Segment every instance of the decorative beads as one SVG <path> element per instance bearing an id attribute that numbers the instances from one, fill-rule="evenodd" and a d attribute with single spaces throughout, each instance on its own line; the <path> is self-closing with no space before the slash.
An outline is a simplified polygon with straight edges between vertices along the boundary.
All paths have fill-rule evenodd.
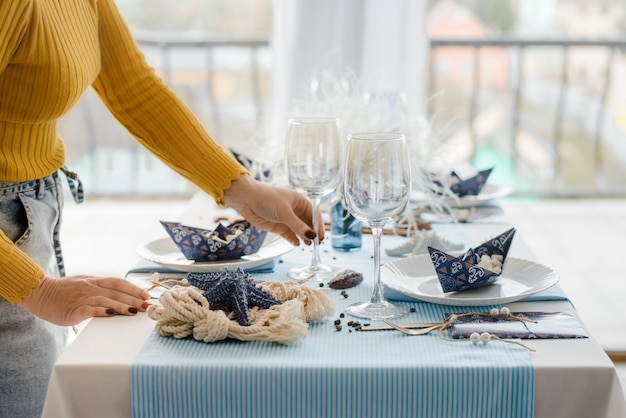
<path id="1" fill-rule="evenodd" d="M 475 345 L 476 345 L 480 342 L 486 344 L 491 340 L 492 336 L 488 332 L 484 332 L 480 334 L 477 332 L 475 332 L 470 335 L 470 341 Z"/>
<path id="2" fill-rule="evenodd" d="M 496 320 L 500 318 L 502 319 L 526 322 L 537 323 L 537 321 L 523 316 L 518 316 L 513 314 L 508 307 L 493 308 L 488 312 L 476 312 L 454 313 L 448 314 L 444 321 L 431 327 L 426 331 L 419 335 L 425 335 L 432 331 L 438 331 L 440 338 L 452 341 L 458 341 L 464 339 L 453 339 L 443 336 L 442 331 L 449 329 L 459 318 L 476 316 L 481 317 L 490 317 Z M 475 346 L 481 343 L 485 345 L 491 340 L 495 340 L 507 343 L 518 345 L 532 352 L 536 351 L 535 350 L 517 341 L 511 341 L 501 338 L 497 335 L 493 335 L 487 332 L 478 333 L 477 331 L 470 334 L 469 339 Z M 347 326 L 353 326 L 352 321 L 350 321 Z M 355 330 L 361 329 L 354 326 Z M 486 322 L 479 319 L 478 322 Z"/>
<path id="3" fill-rule="evenodd" d="M 497 308 L 492 308 L 489 315 L 494 318 L 499 318 L 497 317 L 503 318 L 507 318 L 511 316 L 511 313 L 509 308 L 507 307 L 503 307 L 499 309 Z"/>

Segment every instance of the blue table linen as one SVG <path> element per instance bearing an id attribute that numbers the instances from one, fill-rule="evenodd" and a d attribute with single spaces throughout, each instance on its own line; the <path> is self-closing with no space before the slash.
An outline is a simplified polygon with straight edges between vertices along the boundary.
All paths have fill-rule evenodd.
<path id="1" fill-rule="evenodd" d="M 170 268 L 165 267 L 159 264 L 146 260 L 142 259 L 135 264 L 126 274 L 139 273 L 155 273 L 153 272 L 162 273 L 185 273 L 178 270 L 174 270 Z M 266 263 L 261 265 L 245 269 L 246 271 L 251 272 L 258 272 L 256 273 L 265 272 L 273 272 L 274 270 L 275 260 L 271 260 Z"/>
<path id="2" fill-rule="evenodd" d="M 450 341 L 440 338 L 436 333 L 419 337 L 409 337 L 395 331 L 350 331 L 345 317 L 342 331 L 336 331 L 333 321 L 313 324 L 306 339 L 289 346 L 263 342 L 242 342 L 227 340 L 209 345 L 190 339 L 180 340 L 162 337 L 153 332 L 132 365 L 132 401 L 134 417 L 304 417 L 470 417 L 481 418 L 532 417 L 534 408 L 534 368 L 528 351 L 519 346 L 496 341 L 475 346 L 469 341 Z M 417 310 L 401 321 L 440 321 L 449 307 L 423 303 L 410 305 Z M 371 286 L 363 287 L 360 292 L 349 291 L 350 297 L 340 307 L 362 299 Z"/>
<path id="3" fill-rule="evenodd" d="M 287 347 L 265 342 L 242 342 L 230 340 L 207 344 L 190 339 L 180 340 L 162 337 L 153 332 L 131 366 L 133 417 L 304 417 L 406 417 L 531 418 L 534 410 L 534 369 L 531 356 L 525 348 L 497 341 L 475 346 L 469 341 L 447 341 L 434 332 L 426 336 L 410 337 L 395 331 L 350 331 L 347 321 L 371 322 L 346 315 L 342 320 L 342 331 L 337 331 L 333 323 L 349 304 L 370 299 L 373 287 L 371 271 L 373 267 L 371 248 L 365 241 L 360 252 L 338 253 L 331 250 L 329 241 L 322 244 L 322 262 L 340 268 L 352 268 L 366 273 L 362 285 L 346 290 L 349 296 L 346 300 L 338 290 L 327 290 L 336 303 L 336 314 L 326 322 L 311 324 L 309 337 Z M 277 260 L 272 275 L 252 273 L 255 278 L 266 280 L 287 280 L 287 269 L 307 263 L 310 259 L 310 248 L 297 248 Z M 416 312 L 401 318 L 396 322 L 442 321 L 450 307 L 412 301 L 398 302 L 414 308 Z M 488 311 L 493 306 L 464 308 L 455 307 L 455 311 Z M 383 245 L 396 238 L 384 236 Z M 452 235 L 461 228 L 449 228 Z"/>

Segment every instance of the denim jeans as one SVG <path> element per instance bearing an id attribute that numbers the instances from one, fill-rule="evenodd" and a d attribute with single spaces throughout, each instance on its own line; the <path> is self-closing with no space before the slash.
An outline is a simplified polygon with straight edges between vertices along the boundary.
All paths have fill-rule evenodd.
<path id="1" fill-rule="evenodd" d="M 54 325 L 31 314 L 17 304 L 12 305 L 0 296 L 0 417 L 25 417 L 32 418 L 41 416 L 52 366 L 65 346 L 67 337 L 67 328 Z M 63 203 L 59 174 L 55 173 L 42 179 L 20 183 L 0 182 L 0 228 L 6 236 L 43 268 L 47 276 L 60 277 L 64 274 L 62 258 L 59 242 L 60 217 Z"/>

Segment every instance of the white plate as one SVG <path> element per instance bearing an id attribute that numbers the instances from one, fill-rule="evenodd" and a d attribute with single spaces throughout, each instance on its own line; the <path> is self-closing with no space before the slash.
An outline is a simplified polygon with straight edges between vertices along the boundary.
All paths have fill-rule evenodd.
<path id="1" fill-rule="evenodd" d="M 447 293 L 443 292 L 431 261 L 430 256 L 426 254 L 413 256 L 403 259 L 387 263 L 381 268 L 381 279 L 383 283 L 392 289 L 412 298 L 428 302 L 446 305 L 465 306 L 475 306 L 510 303 L 547 289 L 556 284 L 560 276 L 553 270 L 543 265 L 526 260 L 508 257 L 505 263 L 502 274 L 494 284 L 479 288 Z"/>
<path id="2" fill-rule="evenodd" d="M 468 195 L 460 197 L 457 199 L 447 197 L 442 200 L 451 207 L 460 208 L 468 208 L 487 204 L 494 200 L 507 196 L 511 191 L 510 187 L 504 185 L 492 184 L 487 183 L 483 187 L 481 191 L 478 195 Z M 421 193 L 416 193 L 412 195 L 412 200 L 418 202 L 424 198 Z"/>
<path id="3" fill-rule="evenodd" d="M 244 269 L 260 266 L 286 253 L 294 248 L 290 243 L 278 235 L 270 233 L 268 233 L 263 244 L 257 253 L 244 256 L 238 259 L 219 261 L 196 262 L 186 259 L 170 237 L 155 240 L 141 246 L 137 250 L 138 255 L 147 260 L 173 270 L 185 272 L 212 272 L 219 271 L 227 267 L 232 269 L 239 267 Z"/>
<path id="4" fill-rule="evenodd" d="M 504 197 L 510 193 L 510 188 L 507 186 L 487 183 L 483 187 L 481 191 L 478 195 L 468 195 L 460 197 L 458 199 L 449 198 L 445 199 L 446 203 L 453 207 L 463 208 L 479 206 L 489 203 L 494 200 Z"/>

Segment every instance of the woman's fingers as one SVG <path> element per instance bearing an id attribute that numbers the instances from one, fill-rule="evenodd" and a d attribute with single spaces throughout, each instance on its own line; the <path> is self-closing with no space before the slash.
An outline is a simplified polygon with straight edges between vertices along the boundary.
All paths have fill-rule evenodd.
<path id="1" fill-rule="evenodd" d="M 37 288 L 34 288 L 30 297 L 23 300 L 21 305 L 35 315 L 50 322 L 60 325 L 75 325 L 93 316 L 133 315 L 147 308 L 146 301 L 150 298 L 149 294 L 142 289 L 123 279 L 117 278 L 99 278 L 84 276 L 74 276 L 62 279 L 44 277 Z"/>
<path id="2" fill-rule="evenodd" d="M 143 289 L 126 280 L 119 278 L 113 278 L 110 277 L 106 278 L 91 278 L 95 280 L 98 286 L 104 289 L 108 289 L 122 294 L 126 294 L 136 298 L 145 300 L 150 298 L 150 294 Z"/>
<path id="3" fill-rule="evenodd" d="M 256 181 L 247 175 L 243 175 L 238 179 L 232 182 L 230 187 L 225 190 L 223 200 L 226 203 L 255 226 L 279 234 L 293 244 L 297 246 L 299 242 L 295 237 L 299 237 L 308 245 L 317 234 L 321 240 L 324 236 L 323 226 L 322 222 L 318 231 L 313 231 L 312 212 L 312 205 L 308 198 L 292 190 L 273 186 Z"/>
<path id="4" fill-rule="evenodd" d="M 83 303 L 94 309 L 92 316 L 104 317 L 105 316 L 124 315 L 131 316 L 146 310 L 149 305 L 150 294 L 144 290 L 123 279 L 115 278 L 90 278 L 99 290 L 93 293 L 91 297 L 86 297 Z"/>

